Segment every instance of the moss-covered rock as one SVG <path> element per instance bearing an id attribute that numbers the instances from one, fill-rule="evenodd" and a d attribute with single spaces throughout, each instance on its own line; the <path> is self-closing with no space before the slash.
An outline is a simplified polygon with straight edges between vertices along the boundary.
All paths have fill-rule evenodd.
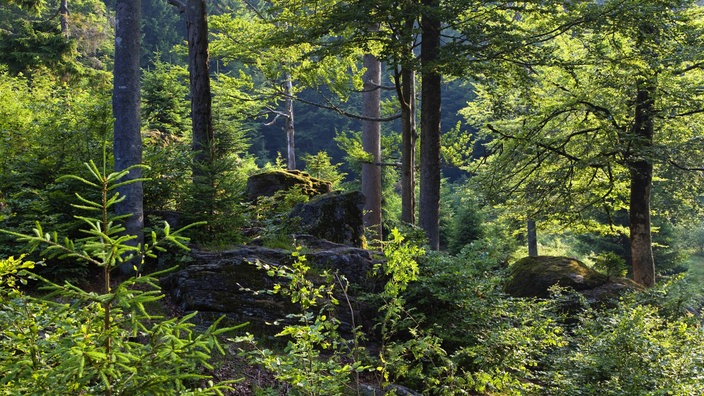
<path id="1" fill-rule="evenodd" d="M 505 289 L 508 294 L 518 297 L 549 297 L 548 289 L 552 286 L 558 284 L 563 287 L 567 287 L 579 291 L 591 289 L 604 285 L 609 281 L 608 277 L 592 269 L 577 259 L 565 257 L 541 256 L 527 257 L 519 260 L 511 266 L 509 278 L 506 284 Z"/>
<path id="2" fill-rule="evenodd" d="M 248 179 L 247 188 L 247 196 L 249 200 L 254 201 L 259 197 L 272 196 L 279 191 L 285 191 L 295 187 L 299 188 L 304 194 L 311 197 L 322 194 L 328 193 L 332 191 L 332 186 L 330 182 L 315 178 L 304 172 L 296 170 L 270 170 L 259 174 L 253 175 Z"/>
<path id="3" fill-rule="evenodd" d="M 289 217 L 293 220 L 297 218 L 297 223 L 303 232 L 333 242 L 356 247 L 365 247 L 366 243 L 364 235 L 363 214 L 363 209 L 365 198 L 363 194 L 357 191 L 345 192 L 336 191 L 316 197 L 305 203 L 299 204 L 292 210 Z"/>
<path id="4" fill-rule="evenodd" d="M 519 260 L 511 266 L 508 280 L 505 285 L 505 292 L 515 297 L 537 297 L 544 298 L 550 295 L 549 289 L 554 285 L 570 288 L 580 293 L 591 303 L 607 303 L 627 291 L 643 290 L 642 286 L 629 279 L 618 277 L 609 277 L 589 267 L 575 258 L 547 256 L 538 256 L 534 257 L 526 257 Z"/>

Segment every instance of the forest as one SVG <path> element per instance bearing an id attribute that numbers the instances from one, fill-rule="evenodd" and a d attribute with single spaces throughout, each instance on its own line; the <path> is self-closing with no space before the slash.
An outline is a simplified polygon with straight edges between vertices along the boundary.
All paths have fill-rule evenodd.
<path id="1" fill-rule="evenodd" d="M 692 0 L 527 0 L 520 2 L 441 0 L 0 0 L 0 289 L 0 395 L 702 395 L 704 387 L 704 3 Z M 267 193 L 252 193 L 254 178 L 282 174 L 299 181 Z M 305 211 L 322 200 L 363 197 L 358 203 L 316 215 Z M 185 288 L 197 275 L 205 278 L 197 293 Z"/>

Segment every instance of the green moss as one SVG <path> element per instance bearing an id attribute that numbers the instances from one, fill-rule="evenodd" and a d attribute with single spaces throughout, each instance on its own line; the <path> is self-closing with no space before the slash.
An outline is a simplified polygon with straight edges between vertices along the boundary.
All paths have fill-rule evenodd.
<path id="1" fill-rule="evenodd" d="M 608 281 L 608 277 L 593 270 L 578 260 L 566 257 L 539 256 L 535 257 L 526 257 L 519 260 L 511 266 L 509 279 L 506 285 L 506 291 L 510 294 L 516 296 L 526 296 L 545 297 L 549 295 L 548 289 L 555 284 L 579 290 L 591 289 L 604 284 Z"/>

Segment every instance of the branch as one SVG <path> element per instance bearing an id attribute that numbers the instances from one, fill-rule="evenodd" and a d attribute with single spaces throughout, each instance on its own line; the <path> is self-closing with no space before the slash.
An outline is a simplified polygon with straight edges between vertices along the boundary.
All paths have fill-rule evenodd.
<path id="1" fill-rule="evenodd" d="M 183 1 L 177 0 L 167 0 L 168 3 L 174 6 L 178 9 L 179 13 L 185 13 L 186 9 L 186 5 Z"/>
<path id="2" fill-rule="evenodd" d="M 704 113 L 704 109 L 700 108 L 701 109 L 697 109 L 681 113 L 670 115 L 666 117 L 662 118 L 672 119 L 680 117 L 684 117 L 693 115 L 701 113 Z"/>
<path id="3" fill-rule="evenodd" d="M 329 99 L 325 98 L 329 105 L 325 105 L 306 100 L 292 95 L 283 95 L 286 97 L 300 102 L 306 104 L 325 109 L 334 111 L 341 115 L 355 119 L 366 121 L 372 121 L 385 122 L 392 121 L 401 117 L 400 113 L 388 117 L 376 118 L 366 117 L 364 116 L 348 112 L 332 104 Z"/>
<path id="4" fill-rule="evenodd" d="M 681 170 L 688 171 L 695 171 L 704 172 L 704 167 L 689 167 L 682 165 L 679 164 L 672 160 L 668 160 L 668 164 L 669 163 L 673 166 Z"/>
<path id="5" fill-rule="evenodd" d="M 572 161 L 578 162 L 581 161 L 578 157 L 573 156 L 565 151 L 551 146 L 540 142 L 534 142 L 538 147 L 542 148 L 566 158 Z M 502 132 L 498 130 L 491 124 L 487 124 L 488 129 L 504 138 L 512 139 L 517 140 L 529 140 L 526 138 L 520 138 L 513 135 L 507 134 Z"/>

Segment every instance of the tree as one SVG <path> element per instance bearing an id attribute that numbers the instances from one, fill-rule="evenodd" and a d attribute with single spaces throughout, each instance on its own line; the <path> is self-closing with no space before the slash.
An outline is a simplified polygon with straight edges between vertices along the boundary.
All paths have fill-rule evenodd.
<path id="1" fill-rule="evenodd" d="M 301 4 L 294 4 L 275 1 L 260 3 L 246 2 L 230 14 L 217 16 L 211 19 L 216 32 L 212 43 L 214 54 L 224 61 L 229 70 L 228 75 L 220 76 L 221 81 L 230 86 L 234 100 L 253 103 L 251 119 L 264 119 L 264 125 L 269 126 L 283 118 L 287 150 L 287 168 L 296 169 L 296 155 L 294 113 L 294 104 L 303 104 L 343 112 L 338 105 L 349 97 L 350 92 L 361 88 L 361 73 L 357 60 L 362 56 L 359 49 L 344 53 L 338 52 L 327 57 L 327 37 L 321 41 L 304 33 L 319 17 L 318 13 L 309 14 L 310 9 Z M 299 94 L 305 90 L 315 99 L 304 100 Z M 316 7 L 324 9 L 329 3 L 317 2 Z"/>
<path id="2" fill-rule="evenodd" d="M 179 11 L 185 14 L 188 39 L 188 64 L 190 87 L 193 161 L 192 170 L 193 193 L 191 199 L 194 206 L 203 209 L 209 215 L 213 215 L 216 196 L 215 176 L 215 141 L 212 116 L 212 107 L 209 56 L 209 37 L 207 12 L 205 0 L 187 0 L 185 3 L 179 0 L 168 0 L 170 4 L 176 6 Z"/>
<path id="3" fill-rule="evenodd" d="M 89 78 L 91 84 L 110 84 L 110 73 L 105 65 L 112 63 L 114 37 L 104 2 L 97 0 L 92 0 L 70 3 L 66 0 L 48 1 L 9 1 L 10 4 L 0 8 L 0 63 L 5 63 L 13 74 L 21 72 L 30 75 L 41 72 L 49 72 L 66 82 L 76 85 L 86 82 L 85 76 Z M 68 4 L 73 5 L 69 19 Z"/>
<path id="4" fill-rule="evenodd" d="M 440 47 L 441 22 L 434 10 L 440 5 L 438 0 L 423 0 L 424 9 L 421 19 L 421 29 L 422 33 L 420 58 L 421 64 L 421 126 L 420 159 L 421 163 L 420 174 L 421 179 L 420 186 L 419 223 L 429 240 L 431 249 L 439 250 L 440 245 L 439 229 L 440 173 L 440 143 L 441 127 L 440 123 L 441 101 L 441 76 L 437 65 Z"/>
<path id="5" fill-rule="evenodd" d="M 144 214 L 143 209 L 143 189 L 141 181 L 142 173 L 141 168 L 134 166 L 142 163 L 142 144 L 140 126 L 140 42 L 141 4 L 140 0 L 118 0 L 116 4 L 114 85 L 113 96 L 114 133 L 113 150 L 115 161 L 115 170 L 119 172 L 131 168 L 125 180 L 134 182 L 124 184 L 116 189 L 120 196 L 125 198 L 114 207 L 118 216 L 127 216 L 124 225 L 126 235 L 137 236 L 130 242 L 140 245 L 143 241 Z M 139 256 L 136 260 L 125 264 L 120 268 L 125 274 L 141 264 Z"/>
<path id="6" fill-rule="evenodd" d="M 400 73 L 400 88 L 399 100 L 401 104 L 401 130 L 402 135 L 401 160 L 401 179 L 402 209 L 401 220 L 409 224 L 415 224 L 415 214 L 416 208 L 415 189 L 416 141 L 418 137 L 416 127 L 416 85 L 415 72 L 412 67 L 406 66 L 401 68 Z"/>
<path id="7" fill-rule="evenodd" d="M 365 197 L 364 214 L 364 224 L 378 239 L 382 239 L 382 220 L 381 189 L 382 185 L 381 174 L 381 126 L 379 120 L 380 116 L 382 63 L 372 54 L 364 54 L 365 73 L 363 77 L 364 84 L 363 97 L 363 115 L 367 118 L 363 121 L 362 144 L 364 150 L 367 154 L 369 160 L 362 163 L 361 182 L 361 190 Z"/>
<path id="8" fill-rule="evenodd" d="M 656 276 L 652 251 L 650 195 L 654 187 L 667 188 L 668 180 L 653 181 L 656 170 L 667 176 L 678 170 L 692 170 L 700 167 L 694 159 L 704 148 L 696 133 L 704 124 L 701 85 L 703 60 L 696 39 L 701 36 L 702 8 L 689 1 L 642 2 L 634 1 L 608 1 L 580 9 L 580 19 L 591 22 L 572 26 L 570 31 L 542 44 L 540 49 L 551 54 L 551 61 L 528 66 L 504 63 L 504 71 L 476 87 L 480 99 L 464 113 L 475 122 L 483 123 L 493 140 L 488 146 L 494 155 L 484 176 L 486 188 L 496 196 L 508 197 L 522 208 L 530 208 L 529 215 L 566 218 L 574 229 L 583 220 L 588 208 L 599 207 L 610 219 L 618 211 L 627 211 L 634 280 L 646 286 L 653 286 Z M 610 228 L 619 231 L 617 223 Z M 699 182 L 694 177 L 688 183 Z"/>

